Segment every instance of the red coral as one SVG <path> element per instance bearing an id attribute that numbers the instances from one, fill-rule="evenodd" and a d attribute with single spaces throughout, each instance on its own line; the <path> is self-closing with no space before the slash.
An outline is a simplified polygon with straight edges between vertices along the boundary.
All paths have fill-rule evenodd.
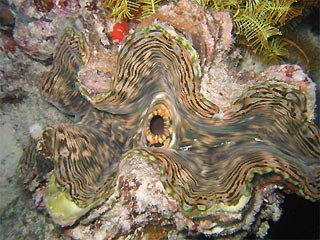
<path id="1" fill-rule="evenodd" d="M 111 37 L 112 42 L 122 42 L 124 38 L 128 35 L 129 31 L 129 26 L 128 22 L 124 21 L 123 22 L 117 23 L 113 26 L 113 30 L 109 33 Z"/>

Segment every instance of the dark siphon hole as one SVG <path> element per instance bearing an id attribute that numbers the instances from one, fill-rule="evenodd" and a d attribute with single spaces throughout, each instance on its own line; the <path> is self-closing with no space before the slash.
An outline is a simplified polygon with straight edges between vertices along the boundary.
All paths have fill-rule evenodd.
<path id="1" fill-rule="evenodd" d="M 151 119 L 150 126 L 150 131 L 154 134 L 159 135 L 164 133 L 164 120 L 161 116 L 157 115 L 155 116 Z"/>

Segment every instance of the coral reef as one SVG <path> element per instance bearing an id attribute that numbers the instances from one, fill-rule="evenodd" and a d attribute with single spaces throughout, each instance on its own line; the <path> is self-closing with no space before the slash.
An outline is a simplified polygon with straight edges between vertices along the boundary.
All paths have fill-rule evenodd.
<path id="1" fill-rule="evenodd" d="M 143 232 L 158 221 L 169 233 L 181 234 L 179 225 L 190 234 L 202 233 L 211 236 L 245 235 L 251 230 L 262 238 L 266 233 L 266 219 L 278 220 L 280 213 L 277 188 L 293 192 L 313 201 L 319 199 L 318 173 L 319 145 L 319 131 L 312 123 L 315 97 L 315 86 L 298 66 L 278 66 L 260 75 L 251 87 L 247 87 L 227 106 L 221 107 L 200 95 L 201 65 L 209 65 L 204 59 L 215 51 L 214 47 L 206 48 L 198 57 L 196 50 L 201 50 L 200 36 L 206 35 L 184 31 L 195 42 L 194 49 L 188 40 L 175 29 L 159 22 L 154 23 L 148 19 L 129 36 L 119 51 L 115 73 L 108 90 L 99 92 L 83 87 L 78 79 L 78 71 L 91 61 L 90 42 L 76 27 L 67 27 L 58 44 L 52 67 L 41 88 L 42 95 L 65 113 L 82 119 L 78 124 L 50 126 L 32 140 L 22 159 L 20 167 L 24 183 L 35 195 L 37 205 L 45 207 L 54 222 L 64 227 L 73 226 L 66 231 L 74 238 L 98 238 L 95 234 L 103 234 L 104 239 Z M 152 180 L 148 181 L 147 176 L 139 180 L 137 174 L 145 175 L 140 167 L 125 163 L 129 157 L 135 159 L 135 155 L 144 157 L 144 164 L 156 164 L 160 172 L 158 177 L 151 175 Z M 105 227 L 110 225 L 108 214 L 115 212 L 118 204 L 123 208 L 122 198 L 128 201 L 129 212 L 121 215 L 114 233 L 106 232 Z M 155 202 L 142 194 L 147 189 L 152 189 L 150 182 L 159 187 L 160 180 L 164 187 L 152 194 Z M 208 12 L 203 19 L 229 19 L 220 13 Z M 139 221 L 139 214 L 132 221 L 132 211 L 144 214 L 143 220 Z M 131 178 L 119 164 L 130 165 Z M 171 197 L 164 206 L 158 206 L 158 199 L 165 199 Z M 220 46 L 229 48 L 231 40 L 224 39 L 225 43 Z M 145 214 L 152 216 L 145 222 Z M 90 223 L 89 229 L 85 228 L 86 223 Z M 145 188 L 142 180 L 149 184 Z M 183 219 L 181 224 L 176 218 Z M 191 4 L 185 1 L 181 5 Z M 213 43 L 219 43 L 211 37 Z"/>
<path id="2" fill-rule="evenodd" d="M 139 1 L 131 0 L 127 0 L 123 1 L 119 0 L 113 1 L 115 0 L 103 0 L 103 6 L 112 10 L 111 16 L 112 16 L 120 20 L 128 19 L 132 20 L 133 19 L 142 19 L 156 12 L 158 8 L 160 3 L 165 1 L 159 0 L 137 0 Z"/>
<path id="3" fill-rule="evenodd" d="M 318 1 L 290 0 L 284 0 L 280 1 L 276 0 L 264 0 L 260 1 L 254 0 L 238 0 L 232 1 L 210 0 L 194 0 L 202 5 L 210 7 L 216 10 L 230 12 L 234 20 L 234 32 L 237 37 L 238 42 L 243 45 L 248 47 L 252 52 L 261 55 L 263 60 L 267 62 L 277 63 L 295 59 L 291 57 L 292 48 L 302 56 L 306 70 L 310 70 L 309 57 L 301 47 L 296 43 L 282 34 L 285 33 L 287 28 L 293 25 L 295 21 L 299 21 L 303 16 L 307 16 L 310 11 L 313 7 L 319 6 L 320 2 Z M 297 34 L 298 37 L 303 34 Z"/>
<path id="4" fill-rule="evenodd" d="M 271 63 L 279 63 L 285 60 L 291 62 L 296 58 L 291 54 L 292 50 L 302 56 L 304 68 L 308 71 L 312 68 L 311 64 L 312 54 L 306 49 L 302 48 L 298 42 L 303 42 L 298 38 L 296 42 L 284 35 L 287 28 L 291 26 L 303 16 L 307 16 L 311 9 L 320 5 L 320 1 L 290 0 L 284 0 L 280 1 L 276 0 L 264 0 L 260 1 L 254 0 L 235 0 L 231 1 L 217 0 L 193 0 L 199 4 L 218 11 L 223 11 L 230 12 L 234 20 L 234 32 L 237 37 L 237 42 L 247 47 L 254 53 L 262 56 L 261 60 Z M 140 20 L 157 12 L 160 5 L 167 1 L 142 0 L 112 1 L 104 0 L 103 6 L 112 10 L 111 16 L 121 20 L 125 19 L 136 20 Z M 188 13 L 188 9 L 182 9 L 182 11 Z M 300 33 L 295 36 L 300 36 Z"/>
<path id="5" fill-rule="evenodd" d="M 54 108 L 50 108 L 49 104 L 38 97 L 38 87 L 39 81 L 48 69 L 41 64 L 32 60 L 23 53 L 16 43 L 13 37 L 16 17 L 9 4 L 2 0 L 0 7 L 1 22 L 0 33 L 0 122 L 0 129 L 1 133 L 0 140 L 1 149 L 0 152 L 0 209 L 5 208 L 7 204 L 15 198 L 20 192 L 16 185 L 16 169 L 20 156 L 23 152 L 23 149 L 29 141 L 29 129 L 32 125 L 37 124 L 43 126 L 60 122 L 61 121 L 69 121 L 63 116 L 58 114 L 59 112 Z"/>
<path id="6" fill-rule="evenodd" d="M 242 238 L 250 234 L 260 238 L 266 237 L 270 221 L 279 221 L 284 193 L 294 193 L 306 199 L 314 201 L 319 199 L 319 129 L 314 125 L 315 85 L 298 65 L 276 65 L 259 72 L 237 68 L 240 57 L 239 50 L 233 47 L 232 20 L 229 13 L 216 12 L 186 0 L 160 6 L 157 13 L 145 17 L 141 24 L 129 23 L 132 29 L 122 45 L 109 42 L 107 34 L 116 23 L 105 17 L 105 12 L 96 10 L 100 7 L 82 1 L 70 8 L 78 11 L 64 11 L 65 6 L 40 5 L 21 9 L 29 16 L 50 16 L 47 28 L 52 29 L 52 41 L 44 42 L 46 49 L 33 52 L 31 39 L 27 38 L 25 47 L 19 42 L 19 48 L 36 61 L 30 69 L 41 69 L 40 93 L 44 98 L 74 121 L 56 120 L 55 124 L 48 121 L 44 130 L 36 124 L 29 128 L 32 138 L 22 157 L 20 165 L 21 183 L 28 190 L 2 214 L 1 221 L 6 218 L 12 219 L 14 209 L 21 209 L 20 201 L 26 201 L 27 207 L 41 209 L 37 214 L 35 209 L 23 210 L 18 222 L 39 222 L 34 232 L 25 228 L 23 236 L 66 239 L 98 239 L 125 238 L 176 239 L 206 236 L 214 238 Z M 19 88 L 2 93 L 4 106 L 26 102 L 30 97 L 27 87 L 19 98 Z M 2 225 L 1 230 L 3 238 L 13 237 Z M 36 40 L 47 39 L 47 33 L 44 29 Z M 35 29 L 35 25 L 29 25 L 26 36 Z M 40 65 L 52 62 L 50 68 Z M 11 95 L 18 102 L 10 101 Z M 40 114 L 47 114 L 42 111 L 34 110 Z M 30 202 L 30 191 L 34 202 Z"/>

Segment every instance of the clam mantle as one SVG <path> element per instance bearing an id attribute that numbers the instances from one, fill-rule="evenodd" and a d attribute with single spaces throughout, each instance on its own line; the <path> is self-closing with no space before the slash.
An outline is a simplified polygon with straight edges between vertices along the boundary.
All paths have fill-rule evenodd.
<path id="1" fill-rule="evenodd" d="M 85 74 L 83 70 L 94 69 L 95 58 L 89 38 L 71 23 L 66 28 L 57 46 L 52 67 L 41 87 L 42 96 L 68 115 L 75 117 L 76 123 L 48 126 L 32 140 L 21 161 L 20 168 L 25 185 L 38 199 L 36 204 L 44 207 L 55 223 L 66 228 L 69 235 L 75 238 L 108 238 L 152 232 L 149 226 L 160 225 L 164 236 L 174 236 L 203 234 L 214 237 L 245 235 L 250 232 L 263 236 L 267 219 L 279 219 L 283 191 L 297 194 L 304 198 L 314 201 L 320 198 L 319 176 L 320 142 L 319 130 L 312 121 L 314 106 L 314 84 L 297 65 L 284 65 L 271 68 L 260 75 L 255 83 L 247 86 L 233 101 L 219 105 L 219 101 L 206 98 L 201 90 L 201 82 L 204 77 L 204 70 L 215 53 L 215 49 L 205 37 L 203 44 L 195 41 L 201 39 L 197 34 L 162 21 L 153 21 L 152 16 L 130 34 L 118 51 L 109 87 L 102 87 L 97 91 L 84 82 L 84 78 L 92 75 Z M 217 13 L 225 19 L 229 17 L 227 13 Z M 118 222 L 122 223 L 114 230 L 109 230 Z M 209 21 L 214 12 L 206 12 Z M 267 76 L 268 71 L 274 73 Z M 99 84 L 99 74 L 96 80 Z"/>

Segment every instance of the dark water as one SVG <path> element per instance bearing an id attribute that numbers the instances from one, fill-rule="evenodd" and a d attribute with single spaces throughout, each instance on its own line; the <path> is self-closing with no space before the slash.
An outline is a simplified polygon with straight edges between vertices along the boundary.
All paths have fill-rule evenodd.
<path id="1" fill-rule="evenodd" d="M 283 213 L 278 223 L 270 223 L 269 235 L 267 235 L 267 239 L 320 239 L 320 202 L 318 201 L 314 203 L 303 199 L 295 195 L 287 195 L 284 202 L 282 206 Z"/>

